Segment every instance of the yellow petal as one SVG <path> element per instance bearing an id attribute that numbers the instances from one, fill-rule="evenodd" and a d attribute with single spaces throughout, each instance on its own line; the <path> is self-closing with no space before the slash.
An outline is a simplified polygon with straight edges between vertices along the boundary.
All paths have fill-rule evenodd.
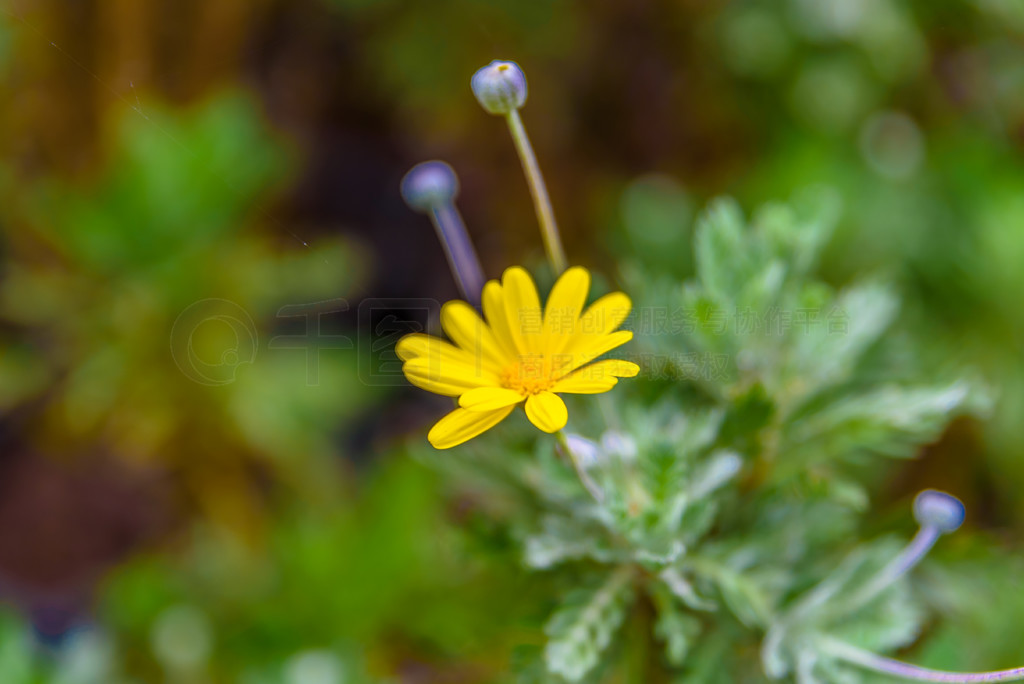
<path id="1" fill-rule="evenodd" d="M 632 331 L 617 331 L 610 334 L 598 336 L 582 342 L 571 351 L 564 352 L 554 359 L 555 367 L 554 373 L 556 377 L 563 377 L 572 371 L 592 361 L 603 354 L 622 345 L 632 339 L 633 335 Z"/>
<path id="2" fill-rule="evenodd" d="M 509 362 L 506 355 L 502 353 L 492 331 L 472 306 L 460 300 L 447 302 L 441 309 L 441 323 L 445 332 L 459 348 L 478 358 L 482 358 L 499 370 Z"/>
<path id="3" fill-rule="evenodd" d="M 467 391 L 478 387 L 499 385 L 499 381 L 495 373 L 464 363 L 460 363 L 450 359 L 438 360 L 423 357 L 411 358 L 403 364 L 403 372 L 410 383 L 427 390 L 447 396 L 457 396 Z"/>
<path id="4" fill-rule="evenodd" d="M 551 392 L 546 391 L 531 396 L 527 399 L 525 407 L 527 416 L 532 423 L 544 432 L 553 433 L 561 429 L 566 425 L 568 417 L 567 409 L 562 399 Z"/>
<path id="5" fill-rule="evenodd" d="M 593 394 L 608 391 L 617 384 L 617 377 L 633 377 L 639 373 L 639 365 L 628 361 L 612 359 L 597 362 L 583 367 L 571 373 L 560 380 L 553 386 L 551 391 L 556 392 L 587 394 Z"/>
<path id="6" fill-rule="evenodd" d="M 578 394 L 596 394 L 608 391 L 614 387 L 618 382 L 618 378 L 611 376 L 607 376 L 598 378 L 585 376 L 577 376 L 575 372 L 558 381 L 551 389 L 552 392 Z"/>
<path id="7" fill-rule="evenodd" d="M 460 396 L 459 403 L 461 407 L 475 411 L 491 411 L 516 404 L 524 400 L 524 396 L 519 391 L 498 387 L 482 387 L 471 390 Z"/>
<path id="8" fill-rule="evenodd" d="M 622 292 L 615 292 L 603 296 L 593 303 L 581 317 L 579 331 L 583 335 L 587 336 L 608 334 L 618 328 L 627 318 L 631 310 L 631 299 Z"/>
<path id="9" fill-rule="evenodd" d="M 462 408 L 456 409 L 441 419 L 428 433 L 428 440 L 436 449 L 447 449 L 461 444 L 478 435 L 497 424 L 512 412 L 514 405 L 492 411 L 472 411 Z"/>
<path id="10" fill-rule="evenodd" d="M 579 330 L 579 318 L 585 304 L 590 285 L 590 276 L 588 271 L 581 267 L 572 267 L 562 274 L 552 289 L 547 302 L 544 315 L 544 348 L 546 353 L 555 354 L 561 351 Z"/>
<path id="11" fill-rule="evenodd" d="M 427 377 L 419 373 L 411 371 L 403 366 L 403 370 L 407 379 L 412 385 L 439 395 L 457 397 L 470 390 L 462 384 L 454 384 L 441 381 L 431 377 Z"/>
<path id="12" fill-rule="evenodd" d="M 466 363 L 473 363 L 472 355 L 439 338 L 420 333 L 412 333 L 401 338 L 395 348 L 395 352 L 404 362 L 416 358 L 428 358 L 438 360 L 447 358 Z"/>
<path id="13" fill-rule="evenodd" d="M 590 373 L 594 377 L 605 375 L 620 377 L 634 377 L 639 374 L 640 369 L 639 365 L 633 362 L 619 359 L 606 359 L 577 370 L 574 374 Z"/>
<path id="14" fill-rule="evenodd" d="M 522 355 L 538 351 L 543 325 L 543 312 L 535 285 L 529 273 L 521 267 L 513 266 L 504 271 L 502 282 L 506 319 L 511 337 L 515 343 L 516 350 Z"/>
<path id="15" fill-rule="evenodd" d="M 502 351 L 504 356 L 511 362 L 519 358 L 520 353 L 508 325 L 505 310 L 505 294 L 499 281 L 493 280 L 486 283 L 482 293 L 482 305 L 487 322 L 494 334 L 495 339 Z"/>

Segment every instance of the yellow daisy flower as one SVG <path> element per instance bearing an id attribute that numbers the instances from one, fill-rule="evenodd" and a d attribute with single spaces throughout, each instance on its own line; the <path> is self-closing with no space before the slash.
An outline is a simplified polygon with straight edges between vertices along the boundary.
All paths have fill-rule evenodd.
<path id="1" fill-rule="evenodd" d="M 404 363 L 403 371 L 410 383 L 437 394 L 458 397 L 459 407 L 443 418 L 429 432 L 428 439 L 435 448 L 446 449 L 465 442 L 499 423 L 523 402 L 529 420 L 543 432 L 554 433 L 566 426 L 568 412 L 558 393 L 596 394 L 610 390 L 621 377 L 634 377 L 640 369 L 635 363 L 621 360 L 591 361 L 632 339 L 632 332 L 616 330 L 630 313 L 631 301 L 623 292 L 604 295 L 584 311 L 591 278 L 586 268 L 571 267 L 557 280 L 543 310 L 532 278 L 522 267 L 510 267 L 500 281 L 488 281 L 482 292 L 483 319 L 466 301 L 447 302 L 441 309 L 441 324 L 451 343 L 420 333 L 404 336 L 395 350 Z"/>

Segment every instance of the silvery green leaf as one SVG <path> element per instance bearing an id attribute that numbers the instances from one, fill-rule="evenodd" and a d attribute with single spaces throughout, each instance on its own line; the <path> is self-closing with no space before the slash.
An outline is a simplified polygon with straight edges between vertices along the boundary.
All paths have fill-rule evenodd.
<path id="1" fill-rule="evenodd" d="M 712 201 L 698 220 L 695 238 L 695 255 L 698 278 L 703 287 L 715 296 L 730 299 L 746 281 L 756 268 L 756 259 L 749 248 L 751 244 L 742 211 L 737 203 L 730 198 L 720 198 Z"/>
<path id="2" fill-rule="evenodd" d="M 751 273 L 733 300 L 734 304 L 730 312 L 731 316 L 735 317 L 737 311 L 749 310 L 754 311 L 765 311 L 774 305 L 780 297 L 786 276 L 786 268 L 784 263 L 773 260 L 760 269 Z"/>
<path id="3" fill-rule="evenodd" d="M 643 479 L 643 487 L 653 501 L 661 504 L 667 502 L 677 495 L 685 494 L 685 481 L 689 464 L 687 459 L 683 457 L 671 445 L 651 445 L 644 449 L 640 462 L 640 473 Z"/>
<path id="4" fill-rule="evenodd" d="M 592 587 L 575 589 L 566 596 L 561 606 L 552 616 L 545 629 L 549 639 L 545 649 L 545 661 L 550 672 L 560 675 L 570 682 L 578 682 L 597 665 L 602 654 L 609 645 L 616 630 L 621 626 L 632 600 L 632 569 L 622 566 L 607 576 L 601 584 Z"/>
<path id="5" fill-rule="evenodd" d="M 675 527 L 680 531 L 685 543 L 692 546 L 710 530 L 714 523 L 719 509 L 718 502 L 710 499 L 706 499 L 687 506 Z"/>
<path id="6" fill-rule="evenodd" d="M 925 615 L 921 607 L 911 600 L 901 585 L 897 586 L 846 619 L 839 621 L 829 629 L 829 634 L 853 645 L 872 651 L 883 652 L 891 651 L 911 644 L 918 638 Z"/>
<path id="7" fill-rule="evenodd" d="M 894 457 L 907 457 L 914 454 L 918 446 L 935 439 L 953 416 L 969 409 L 970 389 L 966 382 L 958 381 L 945 386 L 908 388 L 888 386 L 849 398 L 839 399 L 820 409 L 798 418 L 787 426 L 784 439 L 791 455 L 799 454 L 806 460 L 869 452 Z"/>
<path id="8" fill-rule="evenodd" d="M 680 338 L 686 341 L 685 349 L 680 349 L 679 340 L 666 335 L 666 350 L 673 353 L 679 366 L 679 359 L 685 359 L 684 354 L 699 352 L 709 358 L 716 354 L 734 355 L 738 348 L 731 319 L 734 315 L 734 308 L 730 301 L 692 283 L 688 283 L 683 289 L 680 304 L 686 315 L 686 326 Z M 678 376 L 684 380 L 703 382 L 711 382 L 719 379 L 693 373 L 693 369 L 677 368 Z"/>
<path id="9" fill-rule="evenodd" d="M 748 627 L 757 627 L 769 624 L 771 613 L 769 599 L 762 587 L 746 573 L 733 566 L 701 558 L 692 558 L 688 562 L 699 575 L 714 583 L 717 587 L 725 604 L 741 623 Z M 743 560 L 735 559 L 733 564 L 743 567 Z"/>
<path id="10" fill-rule="evenodd" d="M 567 561 L 582 558 L 588 554 L 585 544 L 566 544 L 561 538 L 543 533 L 528 536 L 525 541 L 524 560 L 527 567 L 538 569 L 547 569 Z"/>
<path id="11" fill-rule="evenodd" d="M 656 607 L 658 616 L 654 628 L 654 634 L 665 644 L 665 655 L 669 663 L 677 667 L 683 665 L 694 641 L 702 628 L 699 620 L 683 611 L 664 585 L 653 585 L 651 595 Z"/>
<path id="12" fill-rule="evenodd" d="M 685 578 L 677 568 L 666 568 L 659 573 L 659 577 L 670 592 L 690 608 L 700 611 L 716 611 L 718 607 L 714 601 L 700 596 L 689 580 Z"/>
<path id="13" fill-rule="evenodd" d="M 777 617 L 762 643 L 761 657 L 766 673 L 778 678 L 793 670 L 798 681 L 822 678 L 826 681 L 841 681 L 823 673 L 830 668 L 830 659 L 822 659 L 811 665 L 800 660 L 808 658 L 807 652 L 817 652 L 814 641 L 825 635 L 867 650 L 885 652 L 908 645 L 918 636 L 924 614 L 906 593 L 904 580 L 898 582 L 873 598 L 858 599 L 868 587 L 873 586 L 879 573 L 900 553 L 899 545 L 889 540 L 858 548 L 847 556 L 831 573 L 794 601 L 787 610 Z"/>
<path id="14" fill-rule="evenodd" d="M 795 678 L 798 684 L 825 684 L 816 674 L 816 668 L 818 663 L 819 657 L 816 651 L 811 648 L 801 648 L 797 653 L 795 671 Z"/>
<path id="15" fill-rule="evenodd" d="M 721 409 L 693 409 L 680 416 L 681 420 L 674 421 L 670 429 L 670 440 L 682 454 L 696 453 L 706 448 L 712 444 L 717 436 L 724 414 Z"/>
<path id="16" fill-rule="evenodd" d="M 725 602 L 738 619 L 750 628 L 764 623 L 769 611 L 767 599 L 758 587 L 749 579 L 738 573 L 724 573 L 718 577 L 718 585 Z"/>
<path id="17" fill-rule="evenodd" d="M 789 205 L 774 203 L 768 204 L 757 212 L 753 221 L 759 232 L 764 238 L 773 254 L 784 259 L 795 274 L 806 274 L 815 264 L 821 249 L 831 234 L 841 211 L 841 198 L 834 189 L 824 186 L 817 186 L 803 190 L 795 195 Z"/>
<path id="18" fill-rule="evenodd" d="M 788 648 L 790 645 L 787 639 L 789 634 L 784 623 L 777 620 L 768 631 L 762 641 L 760 656 L 762 667 L 766 675 L 773 679 L 780 679 L 790 672 L 792 665 L 789 660 Z"/>
<path id="19" fill-rule="evenodd" d="M 805 321 L 793 336 L 794 348 L 791 355 L 792 365 L 787 371 L 806 379 L 803 385 L 803 392 L 809 395 L 822 389 L 848 380 L 867 347 L 876 341 L 888 327 L 898 311 L 898 300 L 889 287 L 879 282 L 864 282 L 842 292 L 834 301 L 809 309 Z"/>
<path id="20" fill-rule="evenodd" d="M 589 558 L 602 562 L 610 562 L 617 556 L 606 544 L 604 532 L 593 524 L 563 516 L 549 515 L 542 520 L 542 530 L 526 537 L 524 545 L 524 562 L 529 567 L 537 569 L 546 569 L 568 561 Z"/>
<path id="21" fill-rule="evenodd" d="M 870 503 L 868 493 L 862 485 L 854 481 L 837 476 L 827 481 L 826 486 L 827 494 L 834 502 L 859 512 L 867 511 Z"/>
<path id="22" fill-rule="evenodd" d="M 719 451 L 710 455 L 707 460 L 694 473 L 688 485 L 688 494 L 692 499 L 697 500 L 704 498 L 729 481 L 738 473 L 742 466 L 742 460 L 739 455 L 731 451 Z"/>
<path id="23" fill-rule="evenodd" d="M 635 561 L 647 567 L 660 567 L 672 564 L 685 554 L 686 546 L 678 540 L 657 540 L 656 543 L 637 548 L 633 555 Z"/>
<path id="24" fill-rule="evenodd" d="M 654 448 L 672 453 L 675 460 L 686 462 L 711 445 L 717 437 L 724 414 L 723 409 L 715 408 L 682 406 L 669 396 L 653 405 L 635 405 L 626 407 L 627 416 L 624 423 L 630 426 L 629 433 L 635 443 L 638 456 Z"/>

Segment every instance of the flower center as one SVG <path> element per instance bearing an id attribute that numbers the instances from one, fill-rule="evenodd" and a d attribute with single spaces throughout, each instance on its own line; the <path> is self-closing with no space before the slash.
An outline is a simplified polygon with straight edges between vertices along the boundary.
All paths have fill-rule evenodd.
<path id="1" fill-rule="evenodd" d="M 536 394 L 550 389 L 557 381 L 551 361 L 542 354 L 522 356 L 519 361 L 507 367 L 501 374 L 500 379 L 503 387 L 521 392 L 525 396 Z"/>

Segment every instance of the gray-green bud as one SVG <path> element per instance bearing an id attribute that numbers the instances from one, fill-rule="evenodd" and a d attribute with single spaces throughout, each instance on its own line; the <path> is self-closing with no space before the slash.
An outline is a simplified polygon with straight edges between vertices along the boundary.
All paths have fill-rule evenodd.
<path id="1" fill-rule="evenodd" d="M 522 107 L 527 98 L 527 84 L 525 74 L 515 62 L 495 60 L 475 73 L 471 80 L 471 86 L 475 96 L 485 110 L 494 115 L 506 115 Z"/>
<path id="2" fill-rule="evenodd" d="M 454 171 L 447 163 L 440 161 L 428 161 L 419 164 L 412 168 L 403 178 L 400 186 L 402 197 L 409 206 L 415 210 L 422 212 L 430 212 L 437 206 L 452 203 L 458 192 L 459 186 L 457 177 Z"/>
<path id="3" fill-rule="evenodd" d="M 960 500 L 947 493 L 935 490 L 923 490 L 916 498 L 913 505 L 915 518 L 922 527 L 929 526 L 936 528 L 940 533 L 948 533 L 957 530 L 963 522 L 965 517 L 965 507 Z"/>

